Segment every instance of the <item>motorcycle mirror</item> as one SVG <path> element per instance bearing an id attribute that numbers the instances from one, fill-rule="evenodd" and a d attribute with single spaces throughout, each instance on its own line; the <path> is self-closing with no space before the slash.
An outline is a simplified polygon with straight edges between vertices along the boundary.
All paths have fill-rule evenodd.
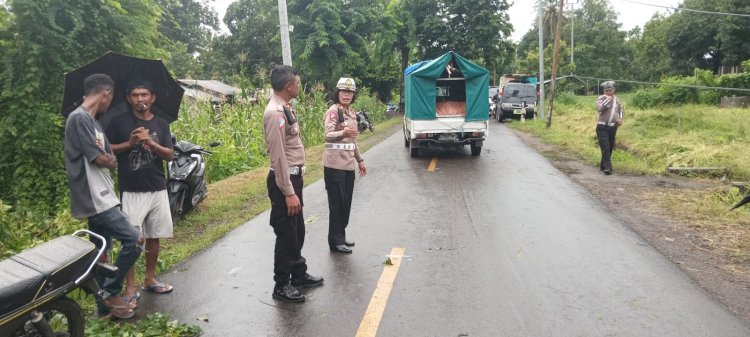
<path id="1" fill-rule="evenodd" d="M 221 143 L 216 141 L 212 141 L 214 142 L 209 143 L 209 147 L 216 147 L 221 145 Z"/>

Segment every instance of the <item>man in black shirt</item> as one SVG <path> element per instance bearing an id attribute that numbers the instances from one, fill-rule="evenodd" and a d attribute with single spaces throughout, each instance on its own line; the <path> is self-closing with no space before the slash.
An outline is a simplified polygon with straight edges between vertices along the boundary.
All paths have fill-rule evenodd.
<path id="1" fill-rule="evenodd" d="M 173 286 L 157 281 L 155 273 L 160 246 L 159 238 L 171 238 L 173 234 L 172 222 L 166 185 L 164 162 L 172 160 L 174 155 L 170 129 L 167 121 L 161 117 L 152 113 L 151 108 L 157 97 L 152 84 L 144 80 L 133 80 L 128 85 L 126 98 L 133 113 L 124 113 L 112 119 L 106 133 L 112 144 L 113 152 L 118 156 L 118 179 L 123 211 L 130 218 L 131 222 L 145 237 L 145 278 L 140 290 L 161 294 L 171 293 Z M 140 294 L 136 290 L 134 269 L 130 269 L 126 279 L 126 298 L 132 302 L 136 302 Z"/>

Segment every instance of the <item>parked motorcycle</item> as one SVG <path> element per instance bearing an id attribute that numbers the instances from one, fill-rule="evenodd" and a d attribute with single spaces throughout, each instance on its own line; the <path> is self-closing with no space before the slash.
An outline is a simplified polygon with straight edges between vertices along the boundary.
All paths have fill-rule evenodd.
<path id="1" fill-rule="evenodd" d="M 107 245 L 103 237 L 87 230 L 78 230 L 73 234 L 57 238 L 0 261 L 0 336 L 25 337 L 83 337 L 85 325 L 84 313 L 79 304 L 65 295 L 79 288 L 101 298 L 103 293 L 98 286 L 94 277 L 100 275 L 113 278 L 117 272 L 116 267 L 100 262 Z M 102 244 L 99 249 L 91 242 L 80 236 L 85 234 Z"/>
<path id="2" fill-rule="evenodd" d="M 368 112 L 364 111 L 359 111 L 361 112 L 357 112 L 357 121 L 358 131 L 361 133 L 368 129 L 372 132 L 374 132 L 374 127 L 369 118 Z"/>
<path id="3" fill-rule="evenodd" d="M 175 142 L 173 137 L 175 156 L 173 160 L 168 163 L 168 180 L 167 187 L 171 212 L 175 218 L 190 211 L 207 197 L 207 184 L 205 179 L 206 169 L 206 163 L 205 156 L 213 154 L 202 147 L 186 141 Z M 221 144 L 217 142 L 213 142 L 208 146 L 215 147 Z"/>

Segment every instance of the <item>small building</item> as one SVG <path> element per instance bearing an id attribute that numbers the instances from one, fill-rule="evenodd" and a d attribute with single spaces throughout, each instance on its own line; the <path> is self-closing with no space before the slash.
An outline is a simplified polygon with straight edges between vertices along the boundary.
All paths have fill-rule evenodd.
<path id="1" fill-rule="evenodd" d="M 227 103 L 231 104 L 235 101 L 235 97 L 239 97 L 242 91 L 240 89 L 216 80 L 179 79 L 178 81 L 185 90 L 184 95 L 188 98 L 195 100 L 205 101 L 209 101 L 215 104 Z"/>

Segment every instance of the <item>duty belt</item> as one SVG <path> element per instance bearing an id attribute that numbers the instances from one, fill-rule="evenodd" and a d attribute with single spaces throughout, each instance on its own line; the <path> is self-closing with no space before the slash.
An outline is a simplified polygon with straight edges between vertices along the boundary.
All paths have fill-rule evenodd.
<path id="1" fill-rule="evenodd" d="M 598 124 L 601 125 L 614 126 L 617 124 L 615 123 L 607 123 L 599 121 Z"/>
<path id="2" fill-rule="evenodd" d="M 304 166 L 290 166 L 289 169 L 289 174 L 291 175 L 295 175 L 304 176 L 306 169 L 306 167 Z"/>
<path id="3" fill-rule="evenodd" d="M 325 149 L 338 150 L 355 150 L 355 144 L 353 143 L 325 143 L 324 147 Z"/>
<path id="4" fill-rule="evenodd" d="M 295 175 L 304 176 L 304 175 L 306 171 L 306 167 L 304 166 L 290 166 L 288 170 L 289 175 Z M 274 171 L 272 167 L 270 171 Z"/>

